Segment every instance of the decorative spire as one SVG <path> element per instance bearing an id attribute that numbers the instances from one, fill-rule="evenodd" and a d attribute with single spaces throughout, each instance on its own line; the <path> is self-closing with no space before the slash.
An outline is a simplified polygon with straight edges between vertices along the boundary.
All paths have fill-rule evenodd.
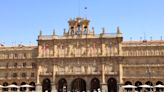
<path id="1" fill-rule="evenodd" d="M 94 27 L 92 27 L 92 31 L 94 35 L 95 34 Z"/>
<path id="2" fill-rule="evenodd" d="M 53 36 L 55 36 L 55 29 L 53 29 Z"/>
<path id="3" fill-rule="evenodd" d="M 64 34 L 66 34 L 66 29 L 64 27 Z"/>
<path id="4" fill-rule="evenodd" d="M 119 25 L 117 28 L 117 34 L 118 34 L 122 33 L 120 31 Z"/>
<path id="5" fill-rule="evenodd" d="M 42 36 L 42 30 L 40 30 L 40 34 L 38 35 Z"/>
<path id="6" fill-rule="evenodd" d="M 103 26 L 102 31 L 103 35 L 105 32 L 105 28 Z"/>

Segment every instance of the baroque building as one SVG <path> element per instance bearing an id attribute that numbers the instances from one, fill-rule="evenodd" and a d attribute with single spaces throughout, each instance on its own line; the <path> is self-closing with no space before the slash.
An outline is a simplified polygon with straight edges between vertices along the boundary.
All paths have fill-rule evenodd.
<path id="1" fill-rule="evenodd" d="M 129 41 L 123 41 L 123 37 L 118 26 L 115 33 L 107 33 L 103 27 L 101 34 L 95 34 L 94 28 L 89 29 L 89 20 L 81 17 L 76 17 L 78 18 L 68 20 L 69 28 L 67 32 L 64 28 L 64 32 L 62 36 L 56 35 L 54 31 L 52 35 L 43 35 L 41 31 L 37 40 L 39 45 L 35 46 L 26 46 L 22 45 L 14 46 L 3 46 L 1 43 L 0 50 L 0 85 L 6 86 L 11 84 L 18 85 L 22 85 L 26 84 L 33 85 L 33 88 L 27 88 L 23 87 L 17 88 L 0 88 L 1 91 L 24 91 L 49 92 L 65 92 L 69 91 L 72 92 L 81 91 L 79 92 L 86 91 L 90 92 L 101 90 L 104 92 L 118 92 L 120 88 L 120 85 L 127 84 L 137 85 L 146 84 L 153 85 L 160 84 L 164 84 L 164 56 L 164 40 L 157 40 Z M 142 90 L 139 88 L 135 90 Z"/>

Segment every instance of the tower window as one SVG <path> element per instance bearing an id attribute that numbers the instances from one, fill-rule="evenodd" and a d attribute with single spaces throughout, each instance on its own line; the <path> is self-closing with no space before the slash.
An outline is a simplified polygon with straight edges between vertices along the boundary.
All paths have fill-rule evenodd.
<path id="1" fill-rule="evenodd" d="M 84 29 L 84 33 L 87 33 L 87 26 L 85 26 Z"/>
<path id="2" fill-rule="evenodd" d="M 74 34 L 74 27 L 71 27 L 71 34 Z"/>

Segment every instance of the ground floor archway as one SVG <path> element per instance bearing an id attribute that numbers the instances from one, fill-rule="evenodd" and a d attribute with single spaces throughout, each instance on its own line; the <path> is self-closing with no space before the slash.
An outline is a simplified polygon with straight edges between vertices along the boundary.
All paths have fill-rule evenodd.
<path id="1" fill-rule="evenodd" d="M 5 82 L 4 81 L 3 86 L 8 86 L 8 84 L 9 83 Z M 5 91 L 8 91 L 8 88 L 4 88 L 1 90 Z"/>
<path id="2" fill-rule="evenodd" d="M 156 88 L 156 91 L 159 92 L 164 90 L 164 88 Z M 161 84 L 162 86 L 163 84 L 163 82 L 159 81 L 157 81 L 156 84 L 157 85 Z"/>
<path id="3" fill-rule="evenodd" d="M 145 84 L 152 86 L 153 86 L 153 83 L 149 81 L 148 80 Z M 153 90 L 153 88 L 146 88 L 146 90 L 151 91 L 149 90 Z"/>
<path id="4" fill-rule="evenodd" d="M 137 90 L 139 92 L 142 90 L 142 89 L 143 88 L 138 86 L 142 85 L 142 82 L 138 81 L 135 82 L 135 86 L 137 86 L 137 88 L 134 90 Z"/>
<path id="5" fill-rule="evenodd" d="M 31 82 L 28 84 L 34 87 L 29 88 L 29 91 L 35 91 L 36 89 L 36 87 L 35 82 Z"/>
<path id="6" fill-rule="evenodd" d="M 42 92 L 51 92 L 51 83 L 50 79 L 47 78 L 43 80 L 42 85 Z"/>
<path id="7" fill-rule="evenodd" d="M 20 91 L 26 91 L 26 87 L 20 87 Z M 21 85 L 25 85 L 27 83 L 23 82 L 22 81 Z"/>
<path id="8" fill-rule="evenodd" d="M 108 79 L 108 83 L 107 81 L 108 87 L 108 92 L 117 92 L 117 80 L 115 78 L 112 78 Z"/>
<path id="9" fill-rule="evenodd" d="M 84 79 L 80 78 L 76 78 L 76 79 L 72 81 L 71 86 L 71 92 L 77 92 L 77 91 L 81 92 L 85 91 L 86 92 L 86 83 Z"/>
<path id="10" fill-rule="evenodd" d="M 100 89 L 100 83 L 99 79 L 95 78 L 94 77 L 91 81 L 90 86 L 91 84 L 91 90 L 90 88 L 91 92 L 96 91 L 98 92 L 98 89 Z"/>
<path id="11" fill-rule="evenodd" d="M 11 91 L 17 91 L 19 89 L 15 88 L 11 88 Z M 11 84 L 18 85 L 16 84 L 18 83 L 14 82 Z"/>
<path id="12" fill-rule="evenodd" d="M 132 82 L 128 81 L 127 82 L 126 80 L 125 85 L 132 85 Z M 132 88 L 125 88 L 125 90 L 130 91 L 132 91 Z"/>
<path id="13" fill-rule="evenodd" d="M 66 79 L 63 78 L 59 80 L 58 83 L 58 92 L 67 92 L 67 83 Z"/>

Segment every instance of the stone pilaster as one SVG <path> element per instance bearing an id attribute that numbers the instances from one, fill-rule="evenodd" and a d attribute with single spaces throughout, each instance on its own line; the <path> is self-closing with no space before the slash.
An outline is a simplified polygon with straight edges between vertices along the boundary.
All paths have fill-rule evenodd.
<path id="1" fill-rule="evenodd" d="M 36 84 L 36 92 L 42 92 L 42 85 L 40 84 Z"/>
<path id="2" fill-rule="evenodd" d="M 51 83 L 52 91 L 53 92 L 57 92 L 56 85 L 55 83 Z"/>
<path id="3" fill-rule="evenodd" d="M 108 92 L 108 87 L 106 83 L 101 83 L 101 92 Z"/>

